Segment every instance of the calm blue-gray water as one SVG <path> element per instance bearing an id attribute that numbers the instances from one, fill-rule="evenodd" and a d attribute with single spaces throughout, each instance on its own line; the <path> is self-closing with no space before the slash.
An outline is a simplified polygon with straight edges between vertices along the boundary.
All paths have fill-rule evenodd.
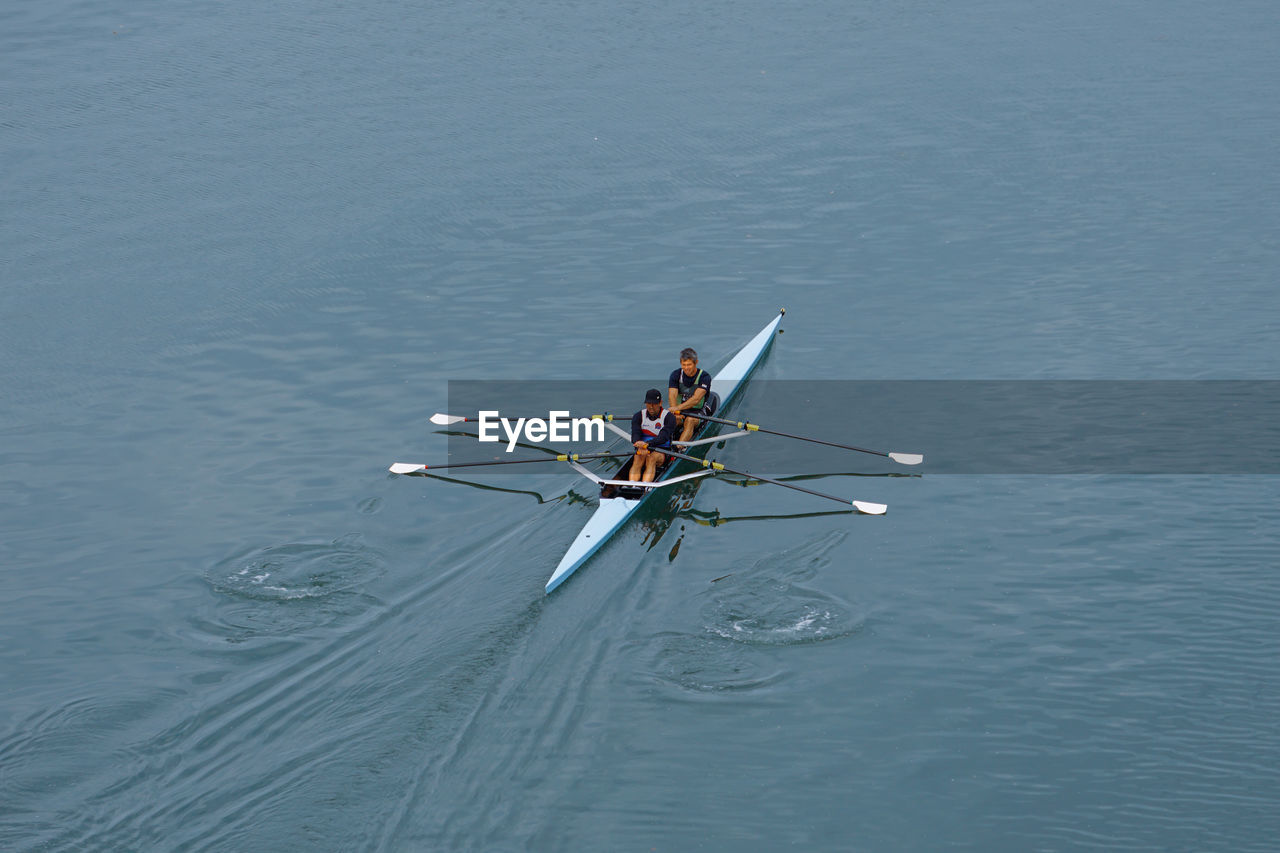
<path id="1" fill-rule="evenodd" d="M 834 450 L 813 488 L 889 504 L 885 517 L 846 514 L 804 493 L 711 480 L 681 492 L 675 515 L 655 503 L 552 596 L 542 586 L 595 504 L 590 484 L 556 464 L 515 476 L 395 477 L 387 465 L 462 456 L 427 417 L 447 408 L 450 379 L 662 380 L 685 345 L 720 360 L 786 306 L 785 330 L 756 375 L 784 379 L 1280 379 L 1280 17 L 1274 2 L 906 2 L 278 3 L 254 8 L 178 0 L 112 5 L 56 0 L 0 10 L 0 849 L 18 851 L 1280 850 L 1280 483 L 1272 476 L 930 474 L 927 463 L 912 477 L 886 477 L 878 459 Z M 755 435 L 718 452 L 741 467 L 770 439 Z M 824 436 L 867 445 L 837 424 L 812 424 Z"/>

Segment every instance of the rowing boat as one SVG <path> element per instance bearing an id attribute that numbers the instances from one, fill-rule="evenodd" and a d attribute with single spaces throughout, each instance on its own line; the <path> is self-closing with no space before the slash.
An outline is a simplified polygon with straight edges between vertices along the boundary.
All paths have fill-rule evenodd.
<path id="1" fill-rule="evenodd" d="M 701 428 L 689 441 L 675 441 L 662 449 L 665 459 L 653 482 L 633 482 L 626 478 L 635 453 L 633 448 L 618 452 L 546 455 L 535 459 L 466 462 L 434 465 L 397 462 L 388 468 L 392 474 L 426 476 L 441 469 L 562 462 L 600 487 L 598 505 L 563 557 L 545 585 L 546 594 L 554 591 L 626 524 L 653 491 L 693 479 L 722 472 L 770 484 L 840 503 L 863 515 L 884 515 L 888 507 L 883 504 L 849 499 L 758 474 L 729 467 L 704 457 L 707 446 L 757 432 L 884 457 L 903 465 L 919 465 L 924 460 L 921 454 L 882 451 L 774 430 L 748 421 L 737 421 L 700 414 Z M 732 404 L 750 374 L 767 352 L 785 313 L 784 309 L 719 370 L 711 382 L 712 409 L 718 414 Z M 587 461 L 618 457 L 627 458 L 611 478 L 604 478 L 580 463 Z M 484 420 L 484 412 L 479 415 L 436 413 L 429 420 L 440 427 Z M 592 415 L 603 422 L 604 427 L 630 442 L 630 432 L 615 425 L 613 415 Z M 675 473 L 684 462 L 701 468 L 687 475 Z M 737 431 L 722 434 L 715 432 L 721 424 L 737 427 Z"/>
<path id="2" fill-rule="evenodd" d="M 580 473 L 600 485 L 601 491 L 598 506 L 566 552 L 547 582 L 545 591 L 549 594 L 562 584 L 616 533 L 621 529 L 659 485 L 665 486 L 710 473 L 709 468 L 679 477 L 673 476 L 678 466 L 674 457 L 668 455 L 663 468 L 652 484 L 623 483 L 631 462 L 630 458 L 621 466 L 613 479 L 602 479 L 574 462 L 569 463 Z M 783 309 L 777 316 L 736 353 L 730 361 L 712 377 L 711 392 L 720 398 L 717 412 L 725 410 L 732 402 L 753 370 L 769 348 L 785 313 Z M 719 440 L 724 437 L 709 439 L 702 437 L 715 426 L 705 421 L 703 429 L 686 448 L 696 443 Z"/>

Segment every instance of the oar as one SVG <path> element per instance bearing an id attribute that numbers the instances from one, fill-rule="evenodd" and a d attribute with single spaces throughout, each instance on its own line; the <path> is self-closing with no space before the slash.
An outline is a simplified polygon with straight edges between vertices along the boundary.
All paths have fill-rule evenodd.
<path id="1" fill-rule="evenodd" d="M 765 433 L 885 457 L 904 465 L 917 465 L 922 463 L 924 455 L 875 450 L 809 437 L 764 428 L 754 423 L 731 420 L 690 412 L 686 416 L 732 426 L 745 430 Z M 443 426 L 466 422 L 476 422 L 477 418 L 436 413 L 431 416 L 431 422 Z M 614 421 L 619 418 L 609 414 L 592 414 L 591 418 Z"/>
<path id="2" fill-rule="evenodd" d="M 434 424 L 442 426 L 450 426 L 455 424 L 468 422 L 473 423 L 478 422 L 479 417 L 472 417 L 453 415 L 442 413 L 436 413 L 431 416 L 429 420 Z"/>
<path id="3" fill-rule="evenodd" d="M 767 429 L 755 424 L 743 421 L 729 420 L 691 412 L 686 412 L 685 416 L 735 426 L 740 429 L 770 434 L 850 450 L 887 457 L 896 462 L 906 465 L 913 465 L 920 464 L 923 460 L 923 455 L 892 452 L 887 452 L 869 449 L 808 437 Z"/>
<path id="4" fill-rule="evenodd" d="M 717 471 L 724 471 L 824 498 L 851 506 L 864 514 L 881 515 L 887 511 L 887 505 L 846 499 L 787 483 L 782 481 L 743 471 L 729 468 L 720 463 L 695 457 L 675 451 L 668 447 L 652 448 L 658 452 L 671 455 Z"/>
<path id="5" fill-rule="evenodd" d="M 922 463 L 924 455 L 880 451 L 777 431 L 766 429 L 749 422 L 724 419 L 697 413 L 684 413 L 687 417 L 706 420 L 728 425 L 735 426 L 740 429 L 765 433 L 876 455 L 883 456 L 904 465 L 916 465 Z M 618 420 L 614 415 L 606 414 L 591 414 L 592 419 L 602 419 L 608 421 Z"/>
<path id="6" fill-rule="evenodd" d="M 562 454 L 535 459 L 492 461 L 460 463 L 434 465 L 407 463 L 395 463 L 390 466 L 389 471 L 396 474 L 407 474 L 435 470 L 459 468 L 521 464 L 554 461 L 580 461 L 611 457 L 630 456 L 634 451 L 623 452 L 588 454 Z"/>
<path id="7" fill-rule="evenodd" d="M 451 415 L 443 413 L 435 413 L 428 419 L 434 424 L 441 426 L 449 426 L 461 423 L 478 423 L 480 419 L 478 416 L 471 416 Z M 498 421 L 492 421 L 494 424 Z M 526 420 L 528 418 L 520 418 Z"/>

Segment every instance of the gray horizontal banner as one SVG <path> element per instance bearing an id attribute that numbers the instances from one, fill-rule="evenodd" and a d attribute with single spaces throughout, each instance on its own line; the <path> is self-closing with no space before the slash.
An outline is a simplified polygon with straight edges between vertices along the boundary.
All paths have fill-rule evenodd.
<path id="1" fill-rule="evenodd" d="M 1280 474 L 1280 381 L 1213 380 L 1177 381 L 830 381 L 763 380 L 750 382 L 719 416 L 748 420 L 766 429 L 832 441 L 878 451 L 924 454 L 924 464 L 907 468 L 881 457 L 765 434 L 753 434 L 710 449 L 709 456 L 765 476 L 840 471 L 973 474 Z M 474 419 L 480 411 L 496 412 L 485 432 L 496 441 L 478 442 L 475 422 L 443 428 L 461 434 L 450 441 L 450 460 L 536 458 L 539 447 L 560 452 L 590 452 L 601 448 L 601 442 L 585 439 L 580 423 L 577 441 L 530 440 L 526 423 L 512 452 L 507 452 L 518 418 L 548 420 L 552 411 L 562 412 L 559 434 L 572 440 L 571 418 L 606 412 L 616 416 L 618 426 L 628 431 L 630 415 L 641 408 L 646 388 L 657 387 L 666 395 L 665 381 L 476 381 L 449 382 L 449 413 Z M 617 449 L 624 443 L 610 431 L 604 438 Z M 492 471 L 519 471 L 529 466 L 511 466 Z"/>

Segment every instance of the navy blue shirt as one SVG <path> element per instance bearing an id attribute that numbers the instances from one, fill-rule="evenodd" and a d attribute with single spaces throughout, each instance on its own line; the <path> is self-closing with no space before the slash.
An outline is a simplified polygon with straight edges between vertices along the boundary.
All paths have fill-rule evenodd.
<path id="1" fill-rule="evenodd" d="M 669 412 L 665 412 L 662 422 L 662 426 L 658 436 L 654 437 L 649 436 L 644 433 L 641 426 L 645 410 L 640 410 L 633 415 L 631 429 L 632 443 L 639 441 L 645 441 L 650 448 L 662 447 L 670 443 L 676 434 L 677 424 L 675 416 Z"/>
<path id="2" fill-rule="evenodd" d="M 705 395 L 702 402 L 703 409 L 711 399 L 711 393 L 710 389 L 712 378 L 708 371 L 703 370 L 692 377 L 686 376 L 681 368 L 677 368 L 669 377 L 668 388 L 677 388 L 677 395 L 681 398 L 691 397 L 698 387 L 704 389 Z"/>

